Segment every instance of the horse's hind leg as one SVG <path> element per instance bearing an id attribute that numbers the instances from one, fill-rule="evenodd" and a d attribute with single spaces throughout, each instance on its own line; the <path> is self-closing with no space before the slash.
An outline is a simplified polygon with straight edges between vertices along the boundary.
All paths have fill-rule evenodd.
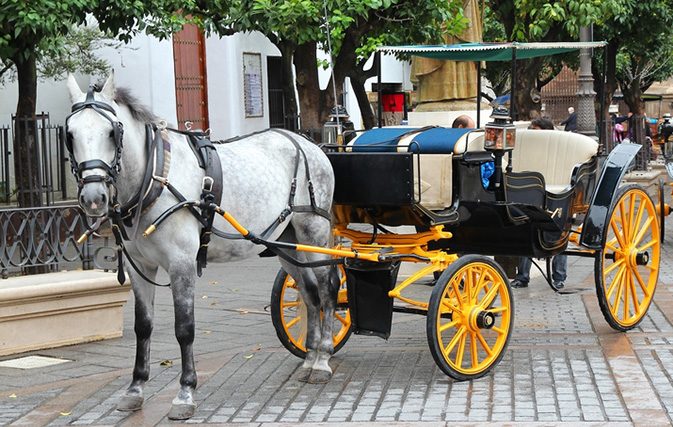
<path id="1" fill-rule="evenodd" d="M 336 268 L 329 266 L 306 268 L 295 266 L 281 260 L 283 266 L 296 280 L 307 309 L 307 317 L 306 356 L 299 375 L 299 381 L 318 383 L 327 382 L 331 377 L 332 371 L 329 365 L 329 361 L 333 352 L 333 319 L 336 306 L 339 284 Z M 299 242 L 320 246 L 329 246 L 330 224 L 322 218 L 311 219 L 304 217 L 306 221 L 298 224 L 293 220 L 293 227 L 289 228 L 283 236 L 285 238 L 292 238 Z M 330 259 L 330 256 L 316 253 L 295 252 L 291 254 L 297 259 L 304 261 L 314 261 Z"/>
<path id="2" fill-rule="evenodd" d="M 338 291 L 340 284 L 338 276 L 335 267 L 323 267 L 313 270 L 318 284 L 318 291 L 321 303 L 319 308 L 322 309 L 322 318 L 320 323 L 320 330 L 319 339 L 316 349 L 316 355 L 308 382 L 317 384 L 328 382 L 332 375 L 332 370 L 329 365 L 329 361 L 333 353 L 334 346 L 333 337 L 333 321 L 335 313 Z"/>
<path id="3" fill-rule="evenodd" d="M 193 354 L 193 345 L 195 333 L 194 306 L 194 289 L 196 274 L 195 263 L 191 261 L 172 265 L 170 269 L 171 286 L 173 297 L 175 317 L 175 334 L 181 349 L 182 365 L 182 372 L 180 380 L 180 390 L 172 402 L 172 408 L 168 415 L 169 419 L 178 420 L 187 419 L 193 416 L 196 408 L 193 398 L 193 394 L 197 384 L 197 378 Z"/>
<path id="4" fill-rule="evenodd" d="M 153 317 L 155 289 L 153 285 L 145 281 L 134 271 L 129 271 L 135 300 L 135 322 L 134 329 L 136 337 L 136 356 L 132 382 L 119 401 L 117 409 L 121 411 L 133 411 L 141 409 L 144 400 L 143 391 L 143 385 L 149 379 L 150 367 L 149 361 L 150 357 L 150 338 L 153 328 Z M 147 277 L 153 280 L 156 276 L 157 270 L 144 271 Z"/>

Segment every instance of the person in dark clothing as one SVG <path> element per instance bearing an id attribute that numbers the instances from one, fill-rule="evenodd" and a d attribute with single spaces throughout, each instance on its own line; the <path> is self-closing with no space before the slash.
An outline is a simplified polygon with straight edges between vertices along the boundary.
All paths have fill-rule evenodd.
<path id="1" fill-rule="evenodd" d="M 564 282 L 567 277 L 567 255 L 555 255 L 552 261 L 552 279 L 556 288 L 559 289 L 565 286 Z M 515 280 L 509 285 L 513 288 L 523 288 L 527 287 L 530 280 L 530 270 L 532 263 L 531 258 L 522 257 L 520 259 Z M 552 121 L 545 117 L 540 117 L 533 120 L 528 129 L 553 130 L 554 128 Z"/>
<path id="2" fill-rule="evenodd" d="M 573 107 L 569 107 L 568 109 L 568 113 L 569 113 L 568 117 L 559 124 L 564 125 L 565 125 L 564 131 L 568 131 L 575 132 L 577 131 L 577 113 L 575 112 Z"/>

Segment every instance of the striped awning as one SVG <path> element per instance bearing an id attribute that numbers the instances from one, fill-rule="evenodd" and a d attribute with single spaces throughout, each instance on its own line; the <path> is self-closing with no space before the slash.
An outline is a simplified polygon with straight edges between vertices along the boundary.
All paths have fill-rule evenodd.
<path id="1" fill-rule="evenodd" d="M 569 42 L 547 43 L 538 42 L 524 43 L 517 42 L 499 43 L 470 43 L 450 45 L 418 45 L 396 46 L 377 46 L 377 52 L 390 53 L 400 53 L 429 58 L 446 60 L 463 61 L 498 61 L 511 60 L 515 51 L 517 60 L 564 53 L 586 48 L 590 49 L 603 47 L 608 42 L 598 41 L 596 42 Z"/>

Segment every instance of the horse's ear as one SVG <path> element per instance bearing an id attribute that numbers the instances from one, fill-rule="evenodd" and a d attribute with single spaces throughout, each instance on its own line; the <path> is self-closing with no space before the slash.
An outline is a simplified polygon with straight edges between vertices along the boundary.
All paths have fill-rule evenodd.
<path id="1" fill-rule="evenodd" d="M 68 77 L 68 81 L 67 85 L 72 103 L 77 102 L 83 93 L 80 88 L 73 74 L 69 73 Z"/>
<path id="2" fill-rule="evenodd" d="M 115 99 L 114 98 L 115 87 L 114 86 L 114 70 L 113 70 L 104 85 L 102 91 L 101 89 L 101 93 L 105 95 L 111 100 Z"/>

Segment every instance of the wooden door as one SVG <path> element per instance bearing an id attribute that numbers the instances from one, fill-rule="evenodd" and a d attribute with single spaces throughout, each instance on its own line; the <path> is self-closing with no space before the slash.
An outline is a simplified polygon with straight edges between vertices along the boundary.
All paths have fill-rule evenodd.
<path id="1" fill-rule="evenodd" d="M 205 130 L 209 128 L 208 115 L 207 86 L 205 48 L 205 39 L 201 31 L 194 25 L 186 25 L 183 30 L 173 35 L 176 99 L 178 125 L 179 129 L 186 129 L 185 122 L 192 122 L 192 128 Z"/>

